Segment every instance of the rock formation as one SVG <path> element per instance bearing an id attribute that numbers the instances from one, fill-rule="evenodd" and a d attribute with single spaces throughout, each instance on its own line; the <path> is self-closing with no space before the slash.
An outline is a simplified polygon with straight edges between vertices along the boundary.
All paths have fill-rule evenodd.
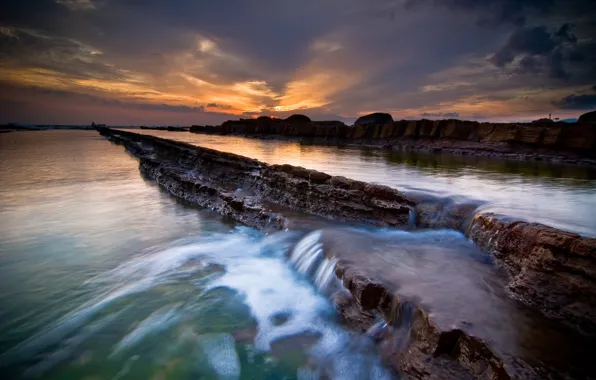
<path id="1" fill-rule="evenodd" d="M 310 123 L 311 121 L 311 119 L 307 116 L 299 114 L 295 114 L 285 119 L 286 122 L 293 123 Z"/>
<path id="2" fill-rule="evenodd" d="M 583 114 L 579 117 L 578 122 L 583 123 L 596 123 L 596 111 L 592 111 Z"/>
<path id="3" fill-rule="evenodd" d="M 387 113 L 373 113 L 360 117 L 356 120 L 354 125 L 358 126 L 363 125 L 383 125 L 393 123 L 393 119 L 391 115 Z"/>
<path id="4" fill-rule="evenodd" d="M 104 128 L 99 132 L 114 141 L 124 144 L 129 151 L 140 159 L 142 170 L 175 195 L 203 206 L 221 208 L 220 212 L 233 217 L 248 225 L 263 228 L 268 222 L 262 201 L 270 202 L 313 214 L 341 220 L 357 221 L 380 226 L 398 226 L 407 224 L 411 209 L 414 203 L 400 192 L 386 186 L 370 184 L 299 167 L 288 165 L 271 165 L 245 157 L 150 136 Z M 248 220 L 242 214 L 247 210 L 259 217 Z"/>
<path id="5" fill-rule="evenodd" d="M 289 227 L 291 210 L 341 220 L 354 221 L 380 226 L 406 226 L 414 219 L 420 226 L 457 228 L 466 231 L 469 238 L 494 256 L 497 262 L 505 267 L 510 276 L 508 289 L 515 298 L 546 316 L 586 335 L 596 336 L 596 239 L 590 239 L 538 224 L 512 221 L 489 214 L 477 214 L 470 220 L 475 211 L 475 205 L 452 205 L 441 212 L 430 202 L 408 198 L 397 190 L 289 165 L 271 165 L 249 158 L 146 135 L 98 127 L 100 134 L 124 146 L 130 153 L 139 158 L 141 171 L 172 194 L 196 205 L 213 209 L 242 223 L 259 228 L 281 229 Z M 380 280 L 341 259 L 336 265 L 336 274 L 346 289 L 334 295 L 335 305 L 350 325 L 368 331 L 382 320 L 381 328 L 373 329 L 386 360 L 394 367 L 417 379 L 463 378 L 498 379 L 545 379 L 550 375 L 515 358 L 505 357 L 497 352 L 486 342 L 460 329 L 436 325 L 420 303 L 401 297 L 396 287 Z M 407 341 L 399 343 L 404 325 L 410 330 Z M 263 124 L 251 121 L 255 127 Z"/>
<path id="6" fill-rule="evenodd" d="M 506 269 L 511 277 L 509 284 L 509 290 L 526 305 L 539 310 L 545 315 L 587 335 L 596 336 L 596 239 L 584 237 L 536 223 L 514 221 L 489 213 L 476 215 L 467 234 L 479 247 L 492 253 Z"/>
<path id="7" fill-rule="evenodd" d="M 456 120 L 404 120 L 379 124 L 359 123 L 353 126 L 348 126 L 338 121 L 301 123 L 291 123 L 285 120 L 268 119 L 251 119 L 231 120 L 215 127 L 193 126 L 190 132 L 255 137 L 267 137 L 309 139 L 312 143 L 333 144 L 356 144 L 400 150 L 414 150 L 460 154 L 473 154 L 518 159 L 543 160 L 596 165 L 596 128 L 586 123 L 484 123 Z M 373 120 L 372 117 L 363 121 Z"/>

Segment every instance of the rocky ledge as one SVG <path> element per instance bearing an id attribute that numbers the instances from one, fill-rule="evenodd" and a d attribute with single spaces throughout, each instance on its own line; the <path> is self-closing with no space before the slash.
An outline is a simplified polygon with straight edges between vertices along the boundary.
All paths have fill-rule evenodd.
<path id="1" fill-rule="evenodd" d="M 490 213 L 476 214 L 467 234 L 479 247 L 492 253 L 498 261 L 506 269 L 510 276 L 508 287 L 512 295 L 530 307 L 540 310 L 544 315 L 586 335 L 596 336 L 596 239 L 584 237 L 536 223 L 517 221 Z"/>
<path id="2" fill-rule="evenodd" d="M 280 229 L 288 227 L 287 209 L 339 220 L 355 221 L 380 226 L 406 226 L 414 221 L 433 228 L 432 211 L 397 190 L 289 165 L 269 165 L 253 159 L 156 137 L 100 127 L 98 131 L 113 142 L 124 145 L 128 152 L 140 159 L 140 170 L 172 194 L 194 204 L 212 209 L 252 227 Z M 370 330 L 380 318 L 383 326 L 375 334 L 389 363 L 414 378 L 423 379 L 456 378 L 506 379 L 517 378 L 567 378 L 548 374 L 519 360 L 500 355 L 484 341 L 460 329 L 438 326 L 419 303 L 401 298 L 399 292 L 341 261 L 336 264 L 336 274 L 347 290 L 336 294 L 335 301 L 339 311 L 351 325 Z M 543 314 L 577 331 L 591 335 L 596 332 L 596 306 L 594 280 L 596 276 L 596 239 L 589 239 L 541 225 L 503 219 L 491 214 L 478 214 L 468 223 L 462 221 L 474 208 L 465 207 L 449 213 L 440 222 L 468 232 L 468 236 L 482 248 L 493 253 L 496 261 L 506 268 L 510 276 L 509 289 L 514 297 Z M 404 318 L 408 320 L 409 338 L 403 345 L 397 344 Z M 271 205 L 281 206 L 281 212 L 273 212 Z"/>
<path id="3" fill-rule="evenodd" d="M 280 215 L 276 216 L 266 210 L 265 204 L 272 203 L 308 213 L 334 219 L 361 222 L 378 226 L 398 226 L 407 224 L 414 202 L 395 189 L 384 186 L 370 184 L 299 167 L 288 165 L 271 165 L 246 157 L 150 136 L 105 128 L 98 128 L 99 132 L 113 141 L 124 145 L 128 151 L 139 158 L 141 170 L 174 195 L 204 207 L 213 208 L 248 225 L 260 228 L 268 227 L 273 221 L 273 227 L 283 228 L 287 222 Z"/>
<path id="4" fill-rule="evenodd" d="M 329 144 L 355 144 L 399 150 L 411 150 L 492 156 L 516 159 L 553 161 L 570 163 L 596 165 L 596 127 L 589 123 L 556 123 L 549 120 L 535 123 L 485 123 L 457 120 L 407 120 L 393 121 L 390 115 L 377 113 L 361 117 L 354 126 L 349 126 L 339 121 L 308 121 L 302 118 L 279 119 L 263 117 L 256 119 L 244 119 L 227 121 L 218 126 L 192 126 L 190 132 L 267 138 L 306 139 L 314 143 Z"/>

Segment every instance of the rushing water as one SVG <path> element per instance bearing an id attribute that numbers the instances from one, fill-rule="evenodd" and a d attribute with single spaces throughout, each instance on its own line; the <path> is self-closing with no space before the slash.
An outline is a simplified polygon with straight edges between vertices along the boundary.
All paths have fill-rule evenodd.
<path id="1" fill-rule="evenodd" d="M 298 215 L 300 230 L 267 234 L 226 221 L 212 213 L 181 204 L 140 175 L 137 160 L 92 131 L 45 131 L 0 134 L 0 364 L 1 378 L 86 379 L 390 379 L 399 376 L 383 364 L 369 335 L 347 331 L 339 322 L 327 296 L 341 286 L 333 272 L 338 257 L 356 264 L 364 273 L 398 287 L 402 296 L 419 300 L 438 324 L 447 328 L 462 328 L 489 341 L 500 352 L 516 355 L 533 364 L 542 362 L 581 374 L 590 364 L 591 345 L 548 324 L 543 318 L 517 304 L 505 293 L 505 278 L 488 257 L 458 230 L 403 231 L 334 223 Z M 586 209 L 595 202 L 593 170 L 522 163 L 418 155 L 298 145 L 294 143 L 158 132 L 163 135 L 276 163 L 286 162 L 351 177 L 391 184 L 404 190 L 481 199 L 487 207 L 521 213 L 535 220 L 547 209 L 546 220 L 591 235 L 595 218 Z M 538 195 L 540 206 L 522 196 L 513 197 L 507 205 L 498 202 L 511 195 L 514 182 L 519 191 Z"/>
<path id="2" fill-rule="evenodd" d="M 3 379 L 32 378 L 59 379 L 313 379 L 322 376 L 338 379 L 391 379 L 394 375 L 381 364 L 369 337 L 348 332 L 338 324 L 330 302 L 309 277 L 295 270 L 287 256 L 302 234 L 289 231 L 268 236 L 251 229 L 222 222 L 219 216 L 181 205 L 139 175 L 137 160 L 91 131 L 46 131 L 0 134 L 0 371 Z M 315 278 L 320 285 L 329 279 L 322 274 Z"/>
<path id="3" fill-rule="evenodd" d="M 426 194 L 482 204 L 482 209 L 552 226 L 588 236 L 596 236 L 596 179 L 596 168 L 559 165 L 551 163 L 515 161 L 492 158 L 443 154 L 435 155 L 424 153 L 371 150 L 349 147 L 315 146 L 286 141 L 264 140 L 236 137 L 144 130 L 140 132 L 255 158 L 273 164 L 291 164 L 364 181 L 384 184 L 409 193 Z"/>

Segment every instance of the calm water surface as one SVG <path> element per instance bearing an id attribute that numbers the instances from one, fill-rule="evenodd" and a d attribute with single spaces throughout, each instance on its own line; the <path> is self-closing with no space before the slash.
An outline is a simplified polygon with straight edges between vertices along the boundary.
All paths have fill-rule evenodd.
<path id="1" fill-rule="evenodd" d="M 31 378 L 60 379 L 307 379 L 320 375 L 339 379 L 389 378 L 393 377 L 381 364 L 368 338 L 347 332 L 337 324 L 329 302 L 306 277 L 293 270 L 285 255 L 299 237 L 290 232 L 267 236 L 251 229 L 223 223 L 219 217 L 180 204 L 140 177 L 136 160 L 92 131 L 46 131 L 0 134 L 0 371 L 3 379 Z"/>
<path id="2" fill-rule="evenodd" d="M 510 216 L 544 224 L 589 236 L 596 236 L 596 183 L 596 168 L 568 166 L 537 162 L 528 162 L 469 156 L 440 155 L 406 152 L 393 152 L 345 147 L 347 148 L 316 146 L 284 141 L 249 139 L 240 137 L 207 135 L 178 132 L 143 130 L 144 133 L 238 154 L 258 159 L 271 164 L 292 164 L 364 181 L 384 184 L 406 192 L 452 198 L 458 201 L 472 201 L 482 204 L 481 209 L 502 213 Z"/>

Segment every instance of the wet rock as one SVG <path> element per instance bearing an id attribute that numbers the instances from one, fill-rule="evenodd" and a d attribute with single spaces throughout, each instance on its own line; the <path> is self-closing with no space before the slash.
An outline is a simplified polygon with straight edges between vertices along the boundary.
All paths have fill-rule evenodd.
<path id="1" fill-rule="evenodd" d="M 337 265 L 336 275 L 343 281 L 345 289 L 333 295 L 333 302 L 345 323 L 360 331 L 370 331 L 374 329 L 374 336 L 381 348 L 381 356 L 398 371 L 403 372 L 415 379 L 505 379 L 520 378 L 506 370 L 504 360 L 498 355 L 482 340 L 457 329 L 443 330 L 430 320 L 427 313 L 414 302 L 402 298 L 389 286 L 360 273 L 358 269 L 353 267 L 347 262 L 340 260 Z M 379 328 L 379 318 L 383 321 Z"/>
<path id="2" fill-rule="evenodd" d="M 127 150 L 140 159 L 142 172 L 176 196 L 203 207 L 208 207 L 248 225 L 260 228 L 272 227 L 284 229 L 288 222 L 282 215 L 269 212 L 261 203 L 265 201 L 313 214 L 338 219 L 358 221 L 381 226 L 407 225 L 410 208 L 414 203 L 397 190 L 383 186 L 367 184 L 340 177 L 333 177 L 325 173 L 289 165 L 270 165 L 245 157 L 150 136 L 102 128 L 99 133 L 126 146 Z M 239 188 L 245 189 L 243 193 L 234 192 Z M 255 195 L 242 195 L 246 193 Z"/>
<path id="3" fill-rule="evenodd" d="M 555 229 L 541 224 L 510 220 L 492 213 L 476 214 L 467 235 L 480 247 L 492 253 L 507 270 L 510 276 L 509 289 L 519 300 L 531 307 L 539 310 L 548 317 L 584 334 L 596 336 L 596 239 L 582 237 L 576 234 Z"/>

